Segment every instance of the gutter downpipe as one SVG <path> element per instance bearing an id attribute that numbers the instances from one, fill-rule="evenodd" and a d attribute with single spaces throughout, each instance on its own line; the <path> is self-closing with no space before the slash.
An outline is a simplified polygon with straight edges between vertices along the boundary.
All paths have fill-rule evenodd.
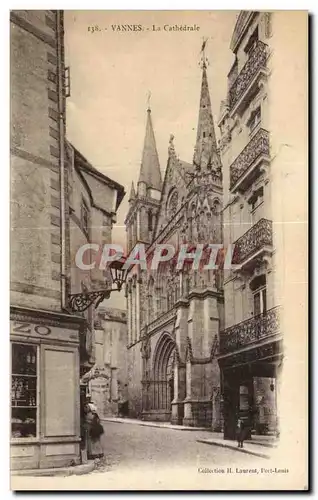
<path id="1" fill-rule="evenodd" d="M 62 20 L 61 11 L 57 9 L 57 54 L 58 86 L 59 123 L 59 140 L 60 144 L 59 153 L 60 181 L 60 224 L 61 246 L 61 309 L 65 311 L 67 304 L 66 289 L 67 285 L 66 266 L 66 235 L 65 212 L 65 114 L 64 91 L 63 78 L 64 80 L 64 68 L 61 42 L 62 42 L 63 33 L 61 28 Z"/>

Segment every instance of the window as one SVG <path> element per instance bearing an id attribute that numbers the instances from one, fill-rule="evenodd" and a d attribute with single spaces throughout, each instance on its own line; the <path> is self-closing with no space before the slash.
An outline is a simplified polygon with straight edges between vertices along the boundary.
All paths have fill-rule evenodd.
<path id="1" fill-rule="evenodd" d="M 169 197 L 167 205 L 167 216 L 170 218 L 174 216 L 177 210 L 178 204 L 178 194 L 176 190 L 173 190 L 173 191 Z"/>
<path id="2" fill-rule="evenodd" d="M 153 221 L 152 212 L 150 209 L 148 212 L 148 230 L 151 231 L 153 230 Z"/>
<path id="3" fill-rule="evenodd" d="M 260 314 L 264 314 L 266 311 L 266 288 L 263 289 L 258 291 L 254 293 L 254 316 L 256 316 Z"/>
<path id="4" fill-rule="evenodd" d="M 83 200 L 82 199 L 81 212 L 81 219 L 82 227 L 86 234 L 88 234 L 89 230 L 89 210 L 87 205 L 85 201 Z"/>
<path id="5" fill-rule="evenodd" d="M 264 198 L 264 190 L 261 186 L 249 200 L 250 209 L 253 217 L 253 223 L 257 222 L 258 219 L 257 216 L 260 217 L 262 213 L 259 213 L 255 215 L 255 213 L 259 207 L 263 204 Z"/>
<path id="6" fill-rule="evenodd" d="M 16 343 L 12 343 L 12 364 L 11 397 L 11 437 L 16 438 L 37 437 L 37 413 L 38 409 L 37 386 L 37 347 L 33 345 L 20 344 Z"/>
<path id="7" fill-rule="evenodd" d="M 240 386 L 239 391 L 240 398 L 239 405 L 239 409 L 242 411 L 247 411 L 249 408 L 249 391 L 247 386 Z"/>
<path id="8" fill-rule="evenodd" d="M 264 275 L 254 279 L 251 283 L 251 287 L 253 294 L 253 312 L 254 316 L 266 313 L 267 309 L 266 285 L 266 279 Z"/>
<path id="9" fill-rule="evenodd" d="M 259 106 L 251 115 L 251 116 L 248 122 L 248 126 L 251 134 L 254 131 L 261 122 L 261 107 Z"/>
<path id="10" fill-rule="evenodd" d="M 245 53 L 250 57 L 251 52 L 252 52 L 257 44 L 259 39 L 258 32 L 258 28 L 257 26 L 250 38 L 244 50 L 245 50 Z"/>

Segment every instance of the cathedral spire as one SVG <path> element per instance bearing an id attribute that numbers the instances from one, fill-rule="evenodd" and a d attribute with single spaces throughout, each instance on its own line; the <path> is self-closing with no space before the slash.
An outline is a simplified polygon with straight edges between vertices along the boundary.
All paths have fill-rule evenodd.
<path id="1" fill-rule="evenodd" d="M 204 40 L 202 45 L 201 54 L 201 60 L 200 64 L 202 71 L 202 78 L 200 98 L 196 143 L 193 162 L 196 168 L 202 170 L 207 168 L 215 170 L 220 170 L 220 161 L 218 153 L 211 104 L 207 75 L 208 60 L 205 53 L 206 44 L 207 40 Z"/>
<path id="2" fill-rule="evenodd" d="M 129 201 L 129 202 L 134 200 L 136 196 L 134 185 L 133 181 L 132 181 L 130 193 L 128 201 Z"/>
<path id="3" fill-rule="evenodd" d="M 140 171 L 138 183 L 145 183 L 147 188 L 151 188 L 156 190 L 161 191 L 162 187 L 162 180 L 161 176 L 159 160 L 156 145 L 155 137 L 152 122 L 150 105 L 148 99 L 147 119 L 146 130 L 143 149 L 141 166 Z"/>

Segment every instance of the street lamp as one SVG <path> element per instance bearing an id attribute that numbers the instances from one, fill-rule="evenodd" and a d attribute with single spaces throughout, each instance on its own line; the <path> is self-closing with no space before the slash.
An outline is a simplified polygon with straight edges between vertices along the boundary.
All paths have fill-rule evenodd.
<path id="1" fill-rule="evenodd" d="M 117 291 L 121 291 L 122 287 L 126 280 L 128 272 L 128 268 L 124 268 L 124 267 L 126 260 L 123 256 L 121 259 L 111 262 L 109 266 L 113 284 L 114 282 L 117 286 Z"/>
<path id="2" fill-rule="evenodd" d="M 124 265 L 126 260 L 123 256 L 121 259 L 113 261 L 108 266 L 110 270 L 112 280 L 111 284 L 106 282 L 104 289 L 90 292 L 85 292 L 69 295 L 69 306 L 73 312 L 83 312 L 86 310 L 95 302 L 95 309 L 104 300 L 109 298 L 111 293 L 114 291 L 121 291 L 122 287 L 126 280 L 128 272 L 128 269 L 124 269 Z M 112 288 L 112 283 L 115 283 L 116 288 Z"/>

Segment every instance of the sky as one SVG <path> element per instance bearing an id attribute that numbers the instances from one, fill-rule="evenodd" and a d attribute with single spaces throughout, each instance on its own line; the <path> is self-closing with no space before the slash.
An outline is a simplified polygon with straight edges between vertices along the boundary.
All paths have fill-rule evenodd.
<path id="1" fill-rule="evenodd" d="M 128 209 L 128 197 L 132 180 L 136 184 L 139 173 L 145 131 L 147 102 L 149 93 L 152 118 L 161 168 L 163 176 L 167 162 L 169 137 L 173 132 L 176 151 L 181 160 L 192 162 L 196 133 L 201 82 L 200 54 L 203 38 L 207 38 L 206 55 L 209 61 L 207 72 L 217 138 L 219 136 L 217 124 L 221 101 L 227 94 L 227 75 L 234 58 L 229 46 L 238 11 L 124 11 L 70 10 L 65 12 L 65 48 L 66 64 L 70 66 L 71 84 L 71 96 L 67 98 L 67 137 L 98 170 L 123 185 L 127 193 L 118 211 L 117 222 L 113 230 L 113 243 L 125 244 L 126 235 L 124 222 Z M 200 27 L 199 31 L 164 31 L 165 24 L 171 27 L 183 25 Z M 142 25 L 142 31 L 117 31 L 117 25 Z M 122 296 L 113 299 L 113 293 L 110 305 L 114 307 L 124 307 Z"/>

